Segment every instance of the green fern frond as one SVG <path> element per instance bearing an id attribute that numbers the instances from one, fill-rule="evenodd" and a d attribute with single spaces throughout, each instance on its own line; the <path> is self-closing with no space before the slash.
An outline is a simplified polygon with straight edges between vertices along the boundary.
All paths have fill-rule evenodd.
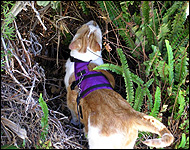
<path id="1" fill-rule="evenodd" d="M 92 70 L 109 70 L 118 74 L 120 75 L 124 74 L 122 72 L 122 70 L 121 66 L 116 65 L 112 64 L 103 64 L 99 66 L 97 66 Z M 143 85 L 144 81 L 136 75 L 131 72 L 131 77 L 133 82 L 137 83 L 139 85 Z"/>
<path id="2" fill-rule="evenodd" d="M 184 30 L 184 23 L 186 18 L 182 17 L 185 16 L 185 12 L 181 14 L 181 13 L 175 15 L 174 19 L 171 26 L 172 26 L 172 28 L 171 33 L 169 37 L 171 45 L 173 49 L 177 49 L 176 48 L 180 42 L 179 39 L 183 34 Z"/>
<path id="3" fill-rule="evenodd" d="M 173 43 L 172 48 L 176 49 L 177 52 L 180 46 L 181 47 L 186 47 L 189 41 L 189 27 L 185 29 L 184 28 L 181 34 L 180 32 L 178 36 L 175 37 L 177 38 L 173 39 L 176 41 L 174 42 Z"/>
<path id="4" fill-rule="evenodd" d="M 175 78 L 174 78 L 176 82 L 179 82 L 179 84 L 183 84 L 181 83 L 184 82 L 188 74 L 188 70 L 187 67 L 188 63 L 187 58 L 187 53 L 185 49 L 185 47 L 182 47 L 179 49 L 179 53 L 182 54 L 177 57 L 178 58 L 176 62 L 177 64 L 175 66 Z"/>
<path id="5" fill-rule="evenodd" d="M 89 13 L 89 11 L 87 7 L 86 8 L 86 4 L 85 1 L 78 1 L 78 2 L 82 8 L 82 9 L 84 13 L 84 14 L 88 15 Z"/>
<path id="6" fill-rule="evenodd" d="M 131 18 L 126 19 L 126 13 L 122 13 L 122 17 L 117 18 L 121 13 L 121 12 L 114 3 L 113 1 L 97 1 L 97 2 L 102 10 L 106 13 L 107 17 L 108 15 L 109 17 L 108 21 L 110 19 L 113 23 L 114 26 L 118 28 L 116 29 L 120 29 L 119 32 L 119 33 L 126 43 L 126 47 L 127 46 L 132 50 L 136 48 L 136 51 L 132 54 L 135 57 L 139 57 L 140 54 L 138 53 L 139 51 L 139 47 L 137 47 L 137 49 L 135 44 L 133 40 L 130 36 L 129 32 L 126 31 L 126 23 L 124 22 L 131 20 Z M 123 19 L 124 18 L 125 18 L 125 20 Z M 124 14 L 124 17 L 123 16 Z"/>
<path id="7" fill-rule="evenodd" d="M 160 105 L 161 101 L 161 92 L 159 87 L 157 86 L 155 94 L 155 99 L 154 106 L 150 114 L 151 116 L 156 117 L 157 117 L 157 116 L 159 112 Z"/>
<path id="8" fill-rule="evenodd" d="M 146 82 L 147 83 L 143 85 L 145 93 L 144 94 L 145 96 L 146 94 L 148 98 L 147 102 L 149 111 L 150 110 L 152 109 L 152 95 L 150 93 L 149 89 L 148 89 L 153 82 L 154 80 L 154 78 L 152 78 Z"/>
<path id="9" fill-rule="evenodd" d="M 109 70 L 116 73 L 120 75 L 122 75 L 122 68 L 119 66 L 112 64 L 103 64 L 99 66 L 97 66 L 92 70 Z"/>
<path id="10" fill-rule="evenodd" d="M 138 76 L 131 72 L 132 81 L 139 85 L 143 85 L 144 83 L 144 81 Z"/>
<path id="11" fill-rule="evenodd" d="M 158 64 L 158 65 L 157 69 L 160 77 L 161 77 L 162 81 L 168 81 L 168 68 L 169 70 L 167 63 L 163 60 L 164 61 L 160 60 Z"/>
<path id="12" fill-rule="evenodd" d="M 118 22 L 114 20 L 118 15 L 119 17 L 120 12 L 116 6 L 113 1 L 97 1 L 97 2 L 102 10 L 106 13 L 107 16 L 109 16 L 110 20 L 114 22 L 113 23 L 117 26 L 118 25 L 120 24 L 117 24 L 122 22 Z"/>
<path id="13" fill-rule="evenodd" d="M 145 94 L 145 90 L 140 86 L 138 86 L 135 93 L 135 100 L 133 106 L 133 107 L 136 111 L 140 111 L 141 107 L 142 109 L 143 99 Z"/>
<path id="14" fill-rule="evenodd" d="M 170 31 L 168 27 L 168 24 L 163 23 L 160 27 L 159 29 L 159 33 L 157 37 L 158 37 L 158 40 L 164 40 L 166 36 L 167 36 L 169 31 Z"/>
<path id="15" fill-rule="evenodd" d="M 126 97 L 127 101 L 132 105 L 132 104 L 134 100 L 134 93 L 132 80 L 131 75 L 131 73 L 128 67 L 127 61 L 125 55 L 124 56 L 123 52 L 121 48 L 118 48 L 117 51 L 120 57 L 120 62 L 121 60 L 122 66 L 123 74 L 122 74 L 124 78 L 126 90 L 126 95 L 127 93 Z"/>
<path id="16" fill-rule="evenodd" d="M 147 88 L 153 83 L 154 79 L 155 78 L 151 78 L 151 79 L 147 81 L 147 83 L 143 86 Z"/>
<path id="17" fill-rule="evenodd" d="M 183 114 L 185 105 L 186 105 L 184 95 L 183 97 L 183 93 L 180 89 L 179 93 L 178 98 L 177 98 L 179 106 L 179 110 L 177 114 L 177 118 L 175 119 L 179 119 L 181 116 Z"/>
<path id="18" fill-rule="evenodd" d="M 177 12 L 175 11 L 179 11 L 179 7 L 180 9 L 183 3 L 183 1 L 174 1 L 174 4 L 168 9 L 166 13 L 164 13 L 164 15 L 162 19 L 163 21 L 163 23 L 167 23 L 168 21 L 169 19 L 170 21 L 170 17 L 175 13 Z"/>
<path id="19" fill-rule="evenodd" d="M 151 49 L 150 47 L 153 43 L 154 40 L 152 30 L 150 30 L 154 28 L 153 27 L 151 23 L 150 25 L 150 19 L 149 14 L 150 12 L 149 1 L 143 1 L 142 6 L 142 13 L 144 20 L 144 22 L 142 22 L 142 26 L 144 26 L 144 35 L 146 38 L 147 43 L 146 46 L 146 52 L 150 50 Z M 152 3 L 151 1 L 150 3 Z"/>
<path id="20" fill-rule="evenodd" d="M 143 1 L 142 8 L 142 14 L 144 18 L 144 24 L 148 24 L 149 22 L 149 13 L 150 9 L 149 5 L 149 1 Z"/>
<path id="21" fill-rule="evenodd" d="M 171 46 L 169 45 L 169 41 L 167 40 L 165 40 L 167 50 L 168 56 L 168 61 L 169 75 L 169 85 L 172 86 L 172 84 L 174 81 L 173 82 L 174 78 L 174 76 L 173 67 L 174 69 L 173 64 L 173 60 L 174 62 L 173 57 L 173 52 Z"/>
<path id="22" fill-rule="evenodd" d="M 153 45 L 152 46 L 153 51 L 150 55 L 149 53 L 149 58 L 150 60 L 143 63 L 146 65 L 146 69 L 145 72 L 146 76 L 149 76 L 151 69 L 152 66 L 156 60 L 158 56 L 159 54 L 160 56 L 160 53 L 158 49 L 159 48 Z"/>
<path id="23" fill-rule="evenodd" d="M 150 92 L 148 88 L 145 88 L 145 91 L 148 98 L 147 102 L 148 106 L 147 104 L 149 110 L 152 110 L 153 106 L 152 98 L 152 94 Z"/>

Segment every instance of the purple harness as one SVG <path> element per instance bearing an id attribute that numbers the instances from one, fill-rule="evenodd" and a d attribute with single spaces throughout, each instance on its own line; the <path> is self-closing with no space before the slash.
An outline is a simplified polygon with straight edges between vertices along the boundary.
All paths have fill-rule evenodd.
<path id="1" fill-rule="evenodd" d="M 80 117 L 83 119 L 82 109 L 80 105 L 80 99 L 83 98 L 93 91 L 97 90 L 98 89 L 112 89 L 112 87 L 104 74 L 100 72 L 93 71 L 89 71 L 88 68 L 88 64 L 91 62 L 85 62 L 77 59 L 73 57 L 70 57 L 71 62 L 74 62 L 74 66 L 75 78 L 76 79 L 71 85 L 71 90 L 74 90 L 75 86 L 78 85 L 79 91 L 76 101 L 77 101 L 77 109 L 79 121 L 79 125 L 80 131 L 81 133 L 81 128 Z"/>
<path id="2" fill-rule="evenodd" d="M 83 98 L 93 91 L 97 90 L 98 89 L 112 89 L 112 87 L 109 82 L 105 75 L 103 73 L 94 71 L 89 71 L 88 68 L 88 64 L 91 62 L 84 62 L 80 60 L 76 59 L 72 57 L 70 59 L 76 63 L 74 63 L 74 67 L 75 77 L 76 81 L 73 82 L 71 86 L 71 90 L 75 90 L 74 89 L 77 84 L 79 88 L 78 98 L 76 99 L 79 99 L 77 103 L 79 103 L 80 98 Z"/>

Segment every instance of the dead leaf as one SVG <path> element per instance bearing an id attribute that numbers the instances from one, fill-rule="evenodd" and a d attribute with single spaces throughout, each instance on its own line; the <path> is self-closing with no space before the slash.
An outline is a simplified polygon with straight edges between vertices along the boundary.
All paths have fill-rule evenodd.
<path id="1" fill-rule="evenodd" d="M 8 119 L 7 119 L 3 117 L 1 117 L 1 121 L 5 124 L 4 125 L 8 127 L 21 138 L 24 139 L 28 139 L 26 130 L 21 128 L 21 127 Z"/>

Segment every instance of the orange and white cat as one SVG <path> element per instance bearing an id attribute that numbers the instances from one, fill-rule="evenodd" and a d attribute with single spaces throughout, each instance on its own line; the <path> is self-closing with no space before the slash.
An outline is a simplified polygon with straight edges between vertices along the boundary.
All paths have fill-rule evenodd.
<path id="1" fill-rule="evenodd" d="M 173 142 L 174 138 L 168 129 L 159 121 L 153 117 L 139 112 L 134 110 L 125 99 L 123 99 L 121 95 L 111 89 L 99 89 L 90 93 L 85 97 L 80 99 L 80 104 L 83 117 L 80 118 L 80 121 L 84 124 L 89 144 L 89 149 L 98 148 L 102 149 L 107 148 L 118 148 L 116 149 L 125 148 L 134 148 L 135 142 L 138 136 L 138 131 L 145 131 L 155 133 L 161 136 L 160 138 L 156 139 L 149 139 L 144 141 L 143 143 L 149 146 L 158 147 L 164 147 L 168 146 Z M 69 47 L 71 50 L 70 55 L 75 58 L 79 60 L 87 62 L 90 61 L 88 68 L 91 72 L 95 66 L 103 64 L 101 53 L 102 43 L 102 35 L 101 31 L 99 27 L 95 21 L 90 21 L 82 26 L 77 32 L 70 44 Z M 64 79 L 67 91 L 67 105 L 71 112 L 72 116 L 72 122 L 77 124 L 78 122 L 77 102 L 76 101 L 79 90 L 77 85 L 72 91 L 71 89 L 71 85 L 74 80 L 75 82 L 74 67 L 74 62 L 69 58 L 66 63 L 66 74 Z M 113 76 L 109 72 L 105 70 L 98 70 L 98 72 L 102 72 L 106 76 L 110 83 L 113 88 L 115 84 Z"/>

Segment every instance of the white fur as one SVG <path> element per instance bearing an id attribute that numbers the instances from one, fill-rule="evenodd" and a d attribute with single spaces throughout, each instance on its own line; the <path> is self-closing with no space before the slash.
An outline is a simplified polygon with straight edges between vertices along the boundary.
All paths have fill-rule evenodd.
<path id="1" fill-rule="evenodd" d="M 81 53 L 76 50 L 71 50 L 70 55 L 74 57 L 75 58 L 79 59 L 83 61 L 87 61 L 99 59 L 97 58 L 102 57 L 101 55 L 101 51 L 97 51 L 96 53 L 92 51 L 88 46 L 87 48 L 87 52 L 85 53 Z"/>
<path id="2" fill-rule="evenodd" d="M 136 139 L 133 141 L 127 146 L 125 146 L 126 143 L 124 142 L 126 138 L 126 135 L 119 131 L 119 128 L 117 132 L 117 133 L 112 134 L 108 136 L 103 136 L 105 135 L 100 134 L 100 128 L 92 126 L 91 126 L 90 122 L 90 118 L 89 116 L 88 123 L 88 138 L 90 149 L 113 149 L 118 148 L 116 149 L 122 148 L 129 149 L 133 149 L 134 144 Z"/>
<path id="3" fill-rule="evenodd" d="M 66 63 L 65 65 L 66 69 L 66 74 L 64 78 L 64 80 L 66 88 L 66 90 L 69 85 L 69 79 L 71 75 L 74 71 L 74 62 L 71 62 L 70 59 L 71 58 L 69 58 Z"/>

